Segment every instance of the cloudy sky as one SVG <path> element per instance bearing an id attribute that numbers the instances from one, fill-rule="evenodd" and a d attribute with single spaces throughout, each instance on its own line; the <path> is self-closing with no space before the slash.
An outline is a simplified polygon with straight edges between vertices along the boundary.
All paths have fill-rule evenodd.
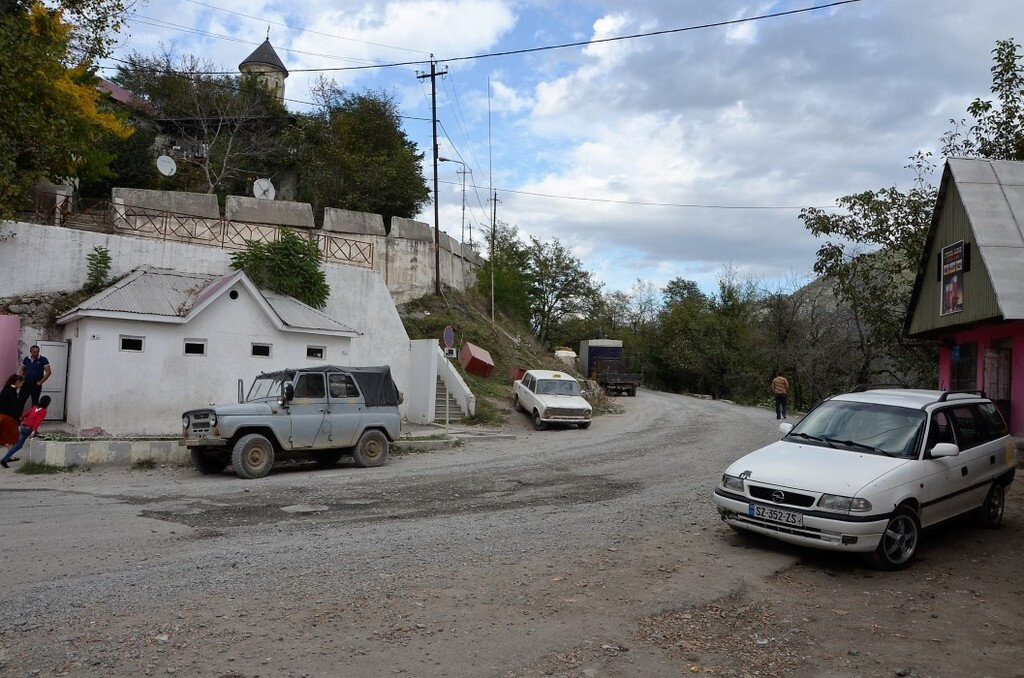
<path id="1" fill-rule="evenodd" d="M 610 290 L 626 290 L 639 278 L 661 286 L 674 277 L 694 279 L 709 292 L 727 265 L 770 284 L 810 274 L 817 243 L 797 220 L 799 206 L 833 207 L 837 196 L 895 184 L 909 186 L 906 158 L 919 149 L 938 151 L 940 136 L 976 96 L 989 97 L 992 47 L 1024 24 L 1024 3 L 1019 0 L 866 0 L 789 16 L 523 54 L 464 59 L 479 55 L 685 28 L 826 4 L 826 0 L 742 2 L 734 0 L 368 0 L 287 2 L 260 0 L 151 0 L 138 6 L 115 56 L 166 48 L 206 57 L 233 69 L 268 35 L 291 74 L 286 82 L 287 105 L 294 110 L 308 108 L 310 82 L 321 68 L 350 91 L 386 88 L 399 100 L 407 133 L 428 156 L 423 174 L 430 179 L 430 86 L 416 74 L 428 70 L 431 53 L 449 74 L 437 80 L 440 153 L 468 166 L 465 239 L 481 240 L 480 224 L 490 223 L 489 184 L 498 192 L 497 218 L 517 226 L 522 234 L 563 241 Z M 440 227 L 458 240 L 463 236 L 460 164 L 440 164 Z M 433 224 L 433 207 L 418 218 Z"/>

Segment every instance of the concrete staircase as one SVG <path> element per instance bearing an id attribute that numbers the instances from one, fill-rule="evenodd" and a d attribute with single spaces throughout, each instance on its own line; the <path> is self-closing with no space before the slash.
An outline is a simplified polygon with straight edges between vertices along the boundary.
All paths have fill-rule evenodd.
<path id="1" fill-rule="evenodd" d="M 455 399 L 449 392 L 446 386 L 439 375 L 436 381 L 436 387 L 435 423 L 439 423 L 444 424 L 446 420 L 446 411 L 448 423 L 460 421 L 466 416 Z"/>

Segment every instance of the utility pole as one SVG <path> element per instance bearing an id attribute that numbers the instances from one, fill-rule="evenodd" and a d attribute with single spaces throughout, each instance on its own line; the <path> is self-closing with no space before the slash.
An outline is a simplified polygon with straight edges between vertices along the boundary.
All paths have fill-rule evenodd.
<path id="1" fill-rule="evenodd" d="M 438 157 L 436 87 L 436 77 L 447 75 L 448 69 L 438 72 L 436 67 L 437 63 L 432 53 L 430 59 L 430 73 L 416 74 L 418 79 L 431 78 L 432 124 L 432 135 L 433 185 L 434 219 L 435 288 L 435 295 L 441 295 L 440 272 L 439 212 L 438 183 Z"/>
<path id="2" fill-rule="evenodd" d="M 496 260 L 495 256 L 496 238 L 496 211 L 498 200 L 496 190 L 493 195 L 491 234 L 490 259 L 491 277 L 491 315 L 492 325 L 495 321 L 495 272 Z"/>

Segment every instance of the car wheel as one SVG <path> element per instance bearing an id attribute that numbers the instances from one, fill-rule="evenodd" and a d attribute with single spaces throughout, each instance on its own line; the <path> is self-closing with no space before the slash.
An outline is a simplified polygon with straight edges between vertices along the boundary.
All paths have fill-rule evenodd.
<path id="1" fill-rule="evenodd" d="M 580 422 L 577 424 L 579 428 L 584 429 L 586 429 L 590 427 L 591 423 L 590 421 L 585 421 L 587 422 Z"/>
<path id="2" fill-rule="evenodd" d="M 628 392 L 629 397 L 635 397 L 636 395 L 636 389 L 635 387 L 631 387 Z"/>
<path id="3" fill-rule="evenodd" d="M 200 448 L 189 448 L 190 457 L 193 465 L 200 473 L 205 475 L 222 473 L 229 461 L 223 453 L 214 453 L 208 452 Z"/>
<path id="4" fill-rule="evenodd" d="M 999 527 L 1002 521 L 1005 505 L 1005 487 L 998 482 L 993 484 L 983 504 L 975 513 L 976 520 L 979 525 L 990 529 L 994 529 Z"/>
<path id="5" fill-rule="evenodd" d="M 326 467 L 334 466 L 340 459 L 343 454 L 343 451 L 339 449 L 332 449 L 318 452 L 314 454 L 314 460 L 319 466 Z"/>
<path id="6" fill-rule="evenodd" d="M 518 394 L 513 394 L 513 406 L 516 411 L 524 411 L 518 397 Z"/>
<path id="7" fill-rule="evenodd" d="M 547 429 L 547 423 L 542 420 L 538 411 L 535 410 L 533 414 L 533 425 L 536 430 L 541 431 Z"/>
<path id="8" fill-rule="evenodd" d="M 915 557 L 920 540 L 921 528 L 916 514 L 905 505 L 897 508 L 887 523 L 877 549 L 869 557 L 871 563 L 879 569 L 888 570 L 898 570 L 907 567 Z"/>
<path id="9" fill-rule="evenodd" d="M 249 479 L 259 478 L 267 475 L 273 465 L 274 459 L 274 446 L 265 436 L 258 434 L 248 434 L 238 439 L 232 450 L 232 464 L 237 475 Z"/>
<path id="10" fill-rule="evenodd" d="M 382 466 L 388 460 L 389 444 L 385 435 L 378 430 L 373 429 L 365 431 L 352 451 L 353 459 L 358 466 L 365 468 Z"/>

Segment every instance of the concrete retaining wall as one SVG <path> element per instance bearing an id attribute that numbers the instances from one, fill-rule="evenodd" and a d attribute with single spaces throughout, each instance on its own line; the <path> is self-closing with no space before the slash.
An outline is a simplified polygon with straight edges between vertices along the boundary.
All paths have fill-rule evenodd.
<path id="1" fill-rule="evenodd" d="M 178 440 L 107 440 L 85 441 L 57 441 L 38 439 L 32 439 L 28 447 L 28 459 L 34 462 L 62 466 L 73 466 L 86 467 L 104 464 L 118 464 L 129 465 L 138 461 L 149 460 L 159 463 L 184 464 L 191 463 L 189 452 Z"/>
<path id="2" fill-rule="evenodd" d="M 252 197 L 228 195 L 225 200 L 225 218 L 230 221 L 234 221 L 246 223 L 267 224 L 305 228 L 315 228 L 312 206 L 308 203 L 272 200 Z"/>
<path id="3" fill-rule="evenodd" d="M 221 215 L 216 195 L 197 193 L 170 191 L 160 191 L 144 189 L 116 188 L 112 188 L 112 200 L 122 200 L 128 214 L 154 214 L 160 212 L 170 212 L 183 215 L 218 220 Z"/>

